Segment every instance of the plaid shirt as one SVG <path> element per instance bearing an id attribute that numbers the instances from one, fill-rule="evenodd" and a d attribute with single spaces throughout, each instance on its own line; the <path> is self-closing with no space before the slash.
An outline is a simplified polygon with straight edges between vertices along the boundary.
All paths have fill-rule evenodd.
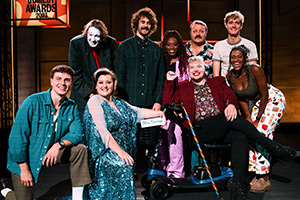
<path id="1" fill-rule="evenodd" d="M 213 53 L 213 45 L 210 44 L 205 41 L 205 44 L 203 48 L 196 56 L 202 56 L 206 70 L 206 73 L 208 78 L 212 78 L 213 76 L 213 65 L 212 61 Z M 187 55 L 190 57 L 195 56 L 192 51 L 191 46 L 191 41 L 189 41 L 185 44 Z"/>
<path id="2" fill-rule="evenodd" d="M 162 92 L 164 83 L 165 71 L 163 53 L 161 48 L 151 40 L 147 37 L 144 41 L 136 35 L 122 42 L 119 46 L 117 55 L 115 68 L 115 72 L 118 78 L 118 85 L 125 91 L 128 96 L 128 102 L 133 105 L 143 107 L 152 107 L 154 103 L 161 103 L 162 99 Z"/>

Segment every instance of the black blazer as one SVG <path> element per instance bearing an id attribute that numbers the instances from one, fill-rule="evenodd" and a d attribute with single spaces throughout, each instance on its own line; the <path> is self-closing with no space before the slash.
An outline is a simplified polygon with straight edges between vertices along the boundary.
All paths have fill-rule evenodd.
<path id="1" fill-rule="evenodd" d="M 73 85 L 70 98 L 74 100 L 78 105 L 80 115 L 81 119 L 92 88 L 92 76 L 94 72 L 98 69 L 96 62 L 94 58 L 92 50 L 83 34 L 76 36 L 70 40 L 69 51 L 69 65 L 73 68 L 75 72 L 75 76 L 73 81 Z M 100 67 L 104 67 L 112 69 L 115 56 L 116 39 L 110 36 L 108 36 L 105 41 L 101 41 L 98 46 L 96 51 L 99 51 L 100 57 Z"/>

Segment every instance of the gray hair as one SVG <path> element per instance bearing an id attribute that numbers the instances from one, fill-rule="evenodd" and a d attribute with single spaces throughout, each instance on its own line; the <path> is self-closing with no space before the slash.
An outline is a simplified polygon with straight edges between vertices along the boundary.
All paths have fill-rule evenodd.
<path id="1" fill-rule="evenodd" d="M 190 33 L 192 29 L 195 24 L 203 25 L 205 28 L 205 32 L 208 33 L 208 28 L 205 22 L 204 22 L 200 20 L 194 20 L 192 24 L 190 26 Z"/>

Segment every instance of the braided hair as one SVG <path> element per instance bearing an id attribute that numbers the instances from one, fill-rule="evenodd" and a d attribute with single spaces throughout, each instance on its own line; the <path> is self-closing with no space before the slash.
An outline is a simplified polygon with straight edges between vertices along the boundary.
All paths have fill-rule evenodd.
<path id="1" fill-rule="evenodd" d="M 248 48 L 243 45 L 241 45 L 239 46 L 233 47 L 230 52 L 229 59 L 230 67 L 228 69 L 228 81 L 231 82 L 231 78 L 234 72 L 234 69 L 231 69 L 232 64 L 231 62 L 231 58 L 232 52 L 236 50 L 240 50 L 242 52 L 244 60 L 244 63 L 242 67 L 243 69 L 244 67 L 248 80 L 250 76 L 250 70 L 247 63 L 248 53 L 251 51 Z"/>
<path id="2" fill-rule="evenodd" d="M 171 63 L 171 58 L 166 49 L 167 41 L 172 37 L 176 38 L 176 39 L 178 42 L 178 51 L 177 49 L 179 60 L 179 66 L 180 76 L 183 76 L 184 73 L 187 73 L 187 69 L 188 61 L 187 63 L 188 57 L 183 41 L 182 37 L 178 31 L 174 30 L 169 30 L 165 32 L 163 40 L 161 44 L 161 48 L 163 49 L 164 58 L 165 62 L 166 71 L 169 71 L 171 68 L 170 61 Z"/>

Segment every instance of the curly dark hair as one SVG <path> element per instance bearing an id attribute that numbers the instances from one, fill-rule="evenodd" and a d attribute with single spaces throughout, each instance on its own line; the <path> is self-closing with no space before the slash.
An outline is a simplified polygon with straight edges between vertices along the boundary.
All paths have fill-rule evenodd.
<path id="1" fill-rule="evenodd" d="M 230 52 L 229 59 L 230 66 L 233 64 L 231 62 L 231 56 L 233 51 L 237 50 L 241 51 L 244 59 L 244 65 L 242 67 L 245 69 L 248 80 L 250 76 L 250 70 L 247 66 L 247 62 L 248 54 L 250 51 L 248 48 L 243 45 L 238 46 L 234 47 L 233 47 Z M 234 73 L 234 69 L 231 69 L 231 67 L 230 68 L 229 66 L 228 71 L 228 80 L 231 84 L 231 78 Z"/>
<path id="2" fill-rule="evenodd" d="M 179 60 L 179 64 L 180 76 L 183 76 L 184 73 L 187 73 L 187 69 L 188 61 L 187 63 L 188 57 L 183 41 L 182 37 L 178 31 L 176 30 L 169 30 L 165 32 L 162 43 L 161 42 L 161 47 L 163 50 L 165 61 L 166 71 L 169 71 L 171 68 L 170 64 L 171 58 L 169 54 L 167 53 L 166 49 L 167 41 L 172 37 L 176 38 L 176 39 L 178 42 L 178 51 L 177 49 Z"/>
<path id="3" fill-rule="evenodd" d="M 107 28 L 104 23 L 104 22 L 100 21 L 102 20 L 96 19 L 94 19 L 90 21 L 84 26 L 84 28 L 82 32 L 85 37 L 87 37 L 87 32 L 89 28 L 90 27 L 92 26 L 98 29 L 99 31 L 100 29 L 100 37 L 101 41 L 104 41 L 108 36 L 108 32 Z"/>
<path id="4" fill-rule="evenodd" d="M 131 23 L 131 27 L 133 34 L 136 34 L 138 28 L 138 24 L 140 19 L 142 16 L 147 18 L 148 19 L 149 19 L 151 26 L 150 32 L 148 36 L 152 35 L 157 29 L 157 25 L 158 21 L 157 20 L 156 15 L 150 8 L 146 7 L 139 10 L 135 13 L 132 16 Z"/>

